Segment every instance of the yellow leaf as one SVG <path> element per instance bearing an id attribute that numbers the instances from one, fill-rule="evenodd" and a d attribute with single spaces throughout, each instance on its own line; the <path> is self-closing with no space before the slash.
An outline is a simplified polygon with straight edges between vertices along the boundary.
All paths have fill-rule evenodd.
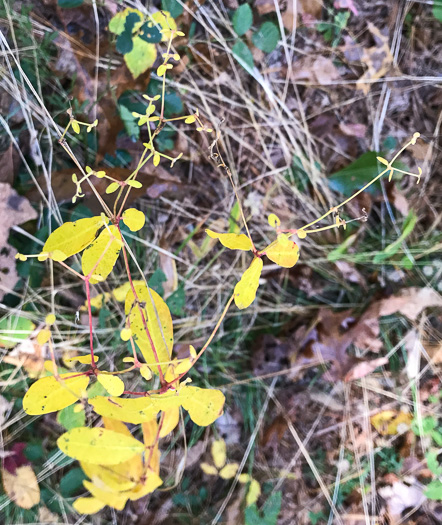
<path id="1" fill-rule="evenodd" d="M 160 155 L 156 153 L 155 155 L 154 153 L 153 160 L 153 164 L 155 167 L 159 165 L 160 161 Z"/>
<path id="2" fill-rule="evenodd" d="M 31 509 L 32 507 L 40 502 L 40 491 L 35 473 L 29 465 L 16 468 L 15 472 L 11 473 L 3 468 L 1 470 L 2 474 L 3 488 L 10 499 L 18 506 L 24 509 Z"/>
<path id="3" fill-rule="evenodd" d="M 279 218 L 276 214 L 272 213 L 268 216 L 268 222 L 270 226 L 274 228 L 279 227 L 281 222 Z"/>
<path id="4" fill-rule="evenodd" d="M 142 474 L 143 468 L 141 456 L 135 456 L 126 462 L 116 465 L 108 466 L 95 465 L 85 462 L 80 462 L 80 465 L 86 475 L 95 483 L 106 487 L 109 491 L 116 492 L 120 492 L 126 490 L 130 490 L 135 487 L 139 479 Z M 139 461 L 139 470 L 133 480 L 130 475 L 130 469 L 128 466 L 129 462 L 132 462 L 136 457 Z"/>
<path id="5" fill-rule="evenodd" d="M 104 503 L 109 506 L 118 510 L 123 510 L 124 507 L 129 497 L 123 493 L 117 493 L 105 490 L 105 489 L 98 487 L 93 483 L 89 481 L 85 480 L 83 483 L 84 487 L 90 492 L 93 497 Z"/>
<path id="6" fill-rule="evenodd" d="M 160 409 L 153 406 L 150 398 L 125 399 L 101 396 L 97 396 L 89 401 L 96 413 L 102 416 L 134 424 L 138 424 L 149 421 L 154 418 Z"/>
<path id="7" fill-rule="evenodd" d="M 222 439 L 218 439 L 220 440 L 215 440 L 212 444 L 211 451 L 213 460 L 216 467 L 220 469 L 225 465 L 226 461 L 226 442 Z"/>
<path id="8" fill-rule="evenodd" d="M 144 226 L 145 222 L 145 214 L 135 208 L 131 208 L 124 211 L 122 215 L 122 219 L 124 223 L 131 231 L 135 232 L 140 230 Z"/>
<path id="9" fill-rule="evenodd" d="M 129 499 L 133 501 L 141 498 L 152 492 L 157 488 L 163 483 L 161 479 L 157 473 L 151 472 L 148 476 L 144 483 L 141 483 L 131 491 L 127 493 Z"/>
<path id="10" fill-rule="evenodd" d="M 250 482 L 250 486 L 246 497 L 246 505 L 249 506 L 255 503 L 258 499 L 261 493 L 261 489 L 260 485 L 258 481 L 252 478 Z"/>
<path id="11" fill-rule="evenodd" d="M 217 476 L 218 475 L 218 471 L 214 466 L 209 464 L 205 462 L 202 462 L 200 465 L 201 468 L 205 474 L 213 476 Z"/>
<path id="12" fill-rule="evenodd" d="M 117 376 L 103 373 L 99 373 L 97 377 L 98 382 L 101 384 L 110 395 L 118 397 L 122 395 L 125 389 L 124 382 Z"/>
<path id="13" fill-rule="evenodd" d="M 112 225 L 103 230 L 96 240 L 85 250 L 82 256 L 82 270 L 85 277 L 92 271 L 93 278 L 90 279 L 90 283 L 93 284 L 105 280 L 112 270 L 116 263 L 122 246 L 121 236 L 116 226 Z M 96 275 L 100 278 L 95 278 Z"/>
<path id="14" fill-rule="evenodd" d="M 37 336 L 37 341 L 39 345 L 43 345 L 47 343 L 51 337 L 51 331 L 48 329 L 44 329 L 40 330 Z"/>
<path id="15" fill-rule="evenodd" d="M 65 257 L 61 258 L 57 257 L 58 260 L 63 260 L 71 256 L 80 252 L 90 244 L 94 239 L 98 230 L 104 225 L 103 217 L 96 217 L 80 219 L 74 222 L 67 222 L 63 224 L 51 234 L 43 246 L 42 253 L 48 253 L 50 258 L 52 253 L 57 251 L 62 253 Z"/>
<path id="16" fill-rule="evenodd" d="M 149 338 L 146 332 L 143 317 L 156 351 L 159 362 L 165 363 L 170 360 L 173 346 L 173 331 L 172 318 L 168 306 L 164 301 L 154 290 L 148 289 L 144 283 L 135 287 L 136 294 L 140 305 L 140 309 L 137 305 L 132 289 L 128 291 L 125 303 L 125 313 L 130 319 L 130 326 L 136 342 L 142 353 L 147 364 L 155 363 L 156 361 Z M 158 366 L 151 366 L 153 372 L 158 373 Z M 167 363 L 160 366 L 164 372 L 167 367 Z M 143 316 L 139 313 L 141 308 Z"/>
<path id="17" fill-rule="evenodd" d="M 144 449 L 144 445 L 134 438 L 109 430 L 101 428 L 97 428 L 77 427 L 65 433 L 57 440 L 57 444 L 61 451 L 72 458 L 94 464 L 105 465 L 115 465 L 128 460 L 137 454 L 141 454 Z"/>
<path id="18" fill-rule="evenodd" d="M 130 328 L 125 328 L 121 330 L 120 335 L 120 336 L 123 341 L 129 341 L 132 335 L 132 332 Z"/>
<path id="19" fill-rule="evenodd" d="M 55 323 L 56 319 L 55 315 L 53 314 L 48 314 L 45 319 L 45 323 L 49 326 L 53 325 Z"/>
<path id="20" fill-rule="evenodd" d="M 370 419 L 371 423 L 379 433 L 384 436 L 389 435 L 394 435 L 398 434 L 398 427 L 401 425 L 405 425 L 406 427 L 410 427 L 413 417 L 410 413 L 402 412 L 398 412 L 394 410 L 386 410 L 374 415 Z"/>
<path id="21" fill-rule="evenodd" d="M 78 362 L 84 364 L 91 364 L 92 360 L 92 358 L 90 354 L 86 354 L 88 355 L 81 356 L 77 356 L 69 358 L 64 358 L 65 363 Z M 98 362 L 100 356 L 96 355 L 94 356 L 95 362 Z"/>
<path id="22" fill-rule="evenodd" d="M 140 373 L 144 379 L 145 379 L 148 381 L 152 379 L 152 371 L 150 367 L 148 365 L 144 364 L 140 367 Z"/>
<path id="23" fill-rule="evenodd" d="M 296 243 L 290 240 L 284 235 L 280 235 L 277 240 L 272 243 L 263 251 L 270 260 L 282 267 L 289 268 L 293 267 L 297 262 L 299 258 L 299 249 Z"/>
<path id="24" fill-rule="evenodd" d="M 239 466 L 238 463 L 230 463 L 226 465 L 220 470 L 219 474 L 222 479 L 229 479 L 234 478 L 236 474 Z"/>
<path id="25" fill-rule="evenodd" d="M 179 422 L 179 407 L 175 407 L 168 410 L 164 412 L 163 422 L 160 430 L 159 437 L 162 438 L 166 436 L 170 433 L 175 429 Z"/>
<path id="26" fill-rule="evenodd" d="M 158 428 L 158 424 L 155 418 L 151 420 L 142 424 L 143 440 L 146 447 L 150 447 L 154 446 L 157 440 Z"/>
<path id="27" fill-rule="evenodd" d="M 137 9 L 131 8 L 127 8 L 122 11 L 118 12 L 109 22 L 108 28 L 110 32 L 119 35 L 124 31 L 125 22 L 127 17 L 130 13 L 135 13 L 139 15 L 139 21 L 134 24 L 134 30 L 138 29 L 142 25 L 144 17 L 143 13 Z"/>
<path id="28" fill-rule="evenodd" d="M 54 376 L 50 376 L 42 378 L 33 383 L 23 398 L 23 408 L 26 413 L 30 415 L 39 415 L 58 411 L 71 405 L 78 401 L 84 394 L 89 383 L 89 376 L 81 375 L 69 373 L 60 375 L 60 382 Z"/>
<path id="29" fill-rule="evenodd" d="M 170 33 L 171 30 L 176 31 L 177 27 L 175 20 L 173 19 L 168 11 L 156 11 L 150 17 L 156 24 L 160 25 L 162 32 L 162 41 L 168 41 Z"/>
<path id="30" fill-rule="evenodd" d="M 78 134 L 80 133 L 80 126 L 78 122 L 79 121 L 73 120 L 72 119 L 71 124 L 72 128 L 75 133 Z"/>
<path id="31" fill-rule="evenodd" d="M 153 66 L 157 56 L 157 50 L 155 45 L 144 41 L 138 35 L 132 38 L 133 46 L 132 50 L 128 53 L 124 54 L 124 60 L 134 79 L 136 78 Z"/>
<path id="32" fill-rule="evenodd" d="M 221 391 L 213 389 L 204 389 L 196 387 L 184 386 L 175 394 L 164 394 L 160 396 L 151 396 L 152 403 L 162 410 L 166 410 L 178 402 L 184 409 L 188 411 L 190 417 L 194 423 L 200 426 L 207 426 L 211 424 L 222 414 L 225 398 Z"/>
<path id="33" fill-rule="evenodd" d="M 222 245 L 232 250 L 239 250 L 248 251 L 252 249 L 252 244 L 248 236 L 244 234 L 228 233 L 220 233 L 214 232 L 209 229 L 205 229 L 208 236 L 214 239 L 218 239 Z"/>
<path id="34" fill-rule="evenodd" d="M 82 514 L 94 514 L 101 510 L 105 505 L 104 503 L 97 499 L 92 497 L 80 497 L 73 502 L 73 507 L 77 513 Z"/>
<path id="35" fill-rule="evenodd" d="M 240 309 L 245 309 L 255 300 L 257 289 L 259 285 L 259 281 L 263 266 L 263 262 L 261 258 L 254 258 L 249 268 L 245 271 L 240 280 L 236 285 L 234 291 L 234 298 L 236 306 Z"/>
<path id="36" fill-rule="evenodd" d="M 241 483 L 248 483 L 250 479 L 251 479 L 249 474 L 245 473 L 240 475 L 239 474 L 238 481 Z"/>

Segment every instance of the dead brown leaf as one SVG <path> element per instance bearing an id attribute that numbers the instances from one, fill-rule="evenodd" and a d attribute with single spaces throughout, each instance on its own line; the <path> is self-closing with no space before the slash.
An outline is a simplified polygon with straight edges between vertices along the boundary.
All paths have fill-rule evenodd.
<path id="1" fill-rule="evenodd" d="M 25 509 L 29 509 L 40 502 L 40 491 L 35 473 L 30 465 L 25 465 L 17 468 L 14 471 L 10 472 L 4 468 L 1 469 L 2 475 L 3 488 L 10 499 L 18 506 Z"/>
<path id="2" fill-rule="evenodd" d="M 321 85 L 329 85 L 331 82 L 340 78 L 340 74 L 330 58 L 323 56 L 315 57 L 309 56 L 296 61 L 293 65 L 291 79 L 294 81 L 302 80 Z"/>
<path id="3" fill-rule="evenodd" d="M 16 263 L 15 256 L 18 252 L 7 242 L 11 227 L 24 223 L 37 217 L 37 213 L 31 206 L 28 200 L 20 195 L 7 183 L 0 183 L 0 215 L 2 219 L 0 227 L 0 246 L 2 246 L 0 253 L 0 300 L 13 289 L 18 280 L 18 276 L 16 270 Z"/>
<path id="4" fill-rule="evenodd" d="M 376 43 L 376 45 L 372 47 L 363 49 L 361 61 L 367 68 L 364 74 L 359 79 L 355 87 L 367 95 L 371 88 L 371 81 L 379 79 L 389 72 L 393 64 L 393 56 L 390 49 L 389 42 L 389 36 L 382 33 L 379 28 L 370 22 L 368 22 L 368 29 L 372 34 Z"/>

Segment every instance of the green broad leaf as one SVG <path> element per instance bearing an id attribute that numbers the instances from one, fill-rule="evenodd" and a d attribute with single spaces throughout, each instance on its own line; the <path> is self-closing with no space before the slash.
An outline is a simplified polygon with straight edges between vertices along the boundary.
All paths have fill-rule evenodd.
<path id="1" fill-rule="evenodd" d="M 180 287 L 176 290 L 167 298 L 166 303 L 170 310 L 173 315 L 178 316 L 183 316 L 185 313 L 184 308 L 186 300 L 185 296 L 184 287 Z"/>
<path id="2" fill-rule="evenodd" d="M 434 480 L 428 485 L 424 494 L 428 499 L 435 500 L 442 500 L 442 483 L 439 479 L 435 479 L 437 480 Z"/>
<path id="3" fill-rule="evenodd" d="M 83 491 L 83 481 L 87 479 L 87 477 L 81 468 L 76 467 L 70 470 L 64 475 L 60 481 L 60 493 L 63 498 L 68 498 L 73 497 L 77 493 Z"/>
<path id="4" fill-rule="evenodd" d="M 252 25 L 253 21 L 253 14 L 250 5 L 245 3 L 241 5 L 236 9 L 232 19 L 233 27 L 238 36 L 242 36 L 249 30 Z"/>
<path id="5" fill-rule="evenodd" d="M 86 417 L 84 409 L 82 408 L 78 412 L 78 405 L 74 404 L 67 407 L 59 411 L 57 415 L 57 422 L 67 430 L 71 430 L 72 428 L 81 427 L 85 425 Z"/>
<path id="6" fill-rule="evenodd" d="M 241 229 L 241 221 L 239 204 L 236 200 L 235 203 L 232 208 L 228 221 L 229 226 L 228 233 L 239 233 Z"/>
<path id="7" fill-rule="evenodd" d="M 138 140 L 140 136 L 140 128 L 137 123 L 137 118 L 133 116 L 131 111 L 125 106 L 119 105 L 118 110 L 119 108 L 120 117 L 124 124 L 126 131 L 128 135 L 134 142 Z"/>
<path id="8" fill-rule="evenodd" d="M 177 93 L 173 92 L 166 92 L 164 99 L 164 108 L 165 118 L 169 118 L 173 116 L 181 114 L 183 112 L 184 108 L 182 101 L 180 97 Z"/>
<path id="9" fill-rule="evenodd" d="M 426 456 L 427 464 L 427 465 L 431 472 L 437 476 L 442 476 L 442 466 L 438 460 L 438 452 L 436 451 L 431 451 L 433 452 L 428 452 Z"/>
<path id="10" fill-rule="evenodd" d="M 148 282 L 149 288 L 150 288 L 156 291 L 160 296 L 164 296 L 164 289 L 162 283 L 167 281 L 167 277 L 161 269 L 162 268 L 157 268 L 154 272 L 150 278 Z"/>
<path id="11" fill-rule="evenodd" d="M 442 23 L 442 4 L 441 0 L 435 0 L 433 6 L 432 10 L 434 18 L 435 18 L 440 22 Z"/>
<path id="12" fill-rule="evenodd" d="M 133 33 L 124 31 L 124 32 L 119 35 L 118 36 L 116 42 L 116 50 L 120 53 L 124 55 L 131 52 L 133 48 L 133 45 L 132 34 Z"/>
<path id="13" fill-rule="evenodd" d="M 81 6 L 84 2 L 84 0 L 58 0 L 58 6 L 62 8 L 68 9 L 69 8 L 75 8 Z"/>
<path id="14" fill-rule="evenodd" d="M 246 507 L 245 512 L 245 525 L 276 525 L 280 511 L 281 511 L 282 495 L 281 491 L 277 491 L 270 495 L 259 513 L 256 503 Z"/>
<path id="15" fill-rule="evenodd" d="M 436 429 L 437 425 L 437 420 L 432 416 L 428 416 L 423 418 L 419 421 L 418 419 L 414 419 L 411 425 L 412 431 L 418 436 L 425 436 L 430 434 Z"/>
<path id="16" fill-rule="evenodd" d="M 126 17 L 124 27 L 124 33 L 132 34 L 137 23 L 141 21 L 140 15 L 136 12 L 130 12 Z"/>
<path id="17" fill-rule="evenodd" d="M 269 53 L 276 48 L 281 37 L 280 32 L 278 28 L 274 23 L 270 22 L 264 22 L 256 33 L 253 34 L 252 39 L 253 44 L 258 48 L 267 53 Z"/>
<path id="18" fill-rule="evenodd" d="M 161 4 L 163 12 L 164 11 L 166 11 L 170 13 L 170 14 L 173 18 L 177 18 L 179 16 L 183 13 L 183 6 L 176 0 L 162 0 Z"/>
<path id="19" fill-rule="evenodd" d="M 133 77 L 136 78 L 153 66 L 157 55 L 156 45 L 150 44 L 142 40 L 138 35 L 133 38 L 133 48 L 131 52 L 124 55 L 124 59 L 127 66 Z"/>
<path id="20" fill-rule="evenodd" d="M 253 56 L 250 50 L 245 43 L 240 40 L 238 40 L 232 48 L 233 55 L 243 68 L 250 72 L 254 67 L 254 63 Z"/>
<path id="21" fill-rule="evenodd" d="M 141 27 L 139 31 L 139 37 L 146 42 L 151 43 L 157 43 L 161 41 L 162 35 L 160 31 L 157 26 L 152 26 L 149 22 L 145 22 Z"/>
<path id="22" fill-rule="evenodd" d="M 13 315 L 12 316 L 4 318 L 0 320 L 0 346 L 7 348 L 12 348 L 24 340 L 26 340 L 35 328 L 35 324 L 27 318 Z"/>
<path id="23" fill-rule="evenodd" d="M 379 174 L 385 167 L 380 164 L 377 160 L 378 152 L 369 151 L 361 155 L 361 156 L 347 167 L 332 174 L 328 179 L 329 185 L 331 189 L 340 193 L 347 197 L 351 196 L 356 191 L 361 188 Z M 380 191 L 380 184 L 379 181 L 370 186 L 366 191 L 372 194 Z"/>

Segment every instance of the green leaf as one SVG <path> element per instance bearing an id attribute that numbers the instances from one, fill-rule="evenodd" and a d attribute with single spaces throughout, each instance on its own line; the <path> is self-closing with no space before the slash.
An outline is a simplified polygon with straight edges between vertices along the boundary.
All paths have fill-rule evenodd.
<path id="1" fill-rule="evenodd" d="M 167 281 L 167 277 L 161 269 L 162 268 L 157 268 L 150 278 L 148 282 L 149 287 L 157 292 L 160 296 L 164 296 L 164 287 L 163 289 L 162 283 Z"/>
<path id="2" fill-rule="evenodd" d="M 141 27 L 139 31 L 139 37 L 144 41 L 150 43 L 157 43 L 161 41 L 162 35 L 160 31 L 157 26 L 152 26 L 150 22 L 145 22 Z"/>
<path id="3" fill-rule="evenodd" d="M 431 472 L 437 476 L 442 476 L 442 466 L 438 460 L 438 451 L 431 451 L 433 452 L 428 452 L 426 456 L 427 464 L 427 465 Z"/>
<path id="4" fill-rule="evenodd" d="M 24 340 L 26 340 L 35 328 L 35 324 L 27 318 L 14 315 L 0 319 L 0 346 L 7 348 L 12 348 Z"/>
<path id="5" fill-rule="evenodd" d="M 433 6 L 432 10 L 434 18 L 435 18 L 440 22 L 442 23 L 442 2 L 435 0 Z"/>
<path id="6" fill-rule="evenodd" d="M 73 428 L 81 427 L 85 425 L 86 418 L 84 408 L 81 408 L 81 410 L 78 410 L 79 407 L 76 403 L 65 408 L 58 412 L 57 417 L 57 422 L 67 430 L 71 430 Z"/>
<path id="7" fill-rule="evenodd" d="M 142 40 L 138 35 L 133 38 L 133 48 L 131 52 L 124 55 L 124 59 L 127 66 L 133 77 L 136 78 L 153 66 L 157 55 L 156 45 L 150 44 Z"/>
<path id="8" fill-rule="evenodd" d="M 232 52 L 235 58 L 245 70 L 249 71 L 253 70 L 254 66 L 253 56 L 250 50 L 245 43 L 239 40 L 233 45 Z"/>
<path id="9" fill-rule="evenodd" d="M 442 483 L 439 479 L 435 479 L 437 480 L 434 480 L 428 485 L 426 490 L 424 494 L 428 499 L 437 500 L 442 500 Z"/>
<path id="10" fill-rule="evenodd" d="M 262 508 L 262 513 L 259 512 L 256 503 L 245 508 L 245 525 L 276 525 L 281 508 L 282 498 L 282 494 L 280 490 L 270 495 Z"/>
<path id="11" fill-rule="evenodd" d="M 399 250 L 403 241 L 411 234 L 414 228 L 417 221 L 417 215 L 411 210 L 404 222 L 402 234 L 400 235 L 398 239 L 391 244 L 382 252 L 375 255 L 373 259 L 373 263 L 380 263 L 385 260 L 390 258 L 396 254 Z"/>
<path id="12" fill-rule="evenodd" d="M 250 28 L 252 24 L 253 20 L 253 15 L 251 7 L 247 4 L 241 4 L 236 10 L 234 14 L 232 19 L 233 27 L 238 36 L 244 35 Z"/>
<path id="13" fill-rule="evenodd" d="M 75 8 L 81 6 L 84 2 L 84 0 L 58 0 L 58 6 L 62 8 Z"/>
<path id="14" fill-rule="evenodd" d="M 78 492 L 82 491 L 83 487 L 83 481 L 87 479 L 85 474 L 82 469 L 77 467 L 70 470 L 64 475 L 60 481 L 60 493 L 63 498 L 68 498 L 74 496 Z"/>
<path id="15" fill-rule="evenodd" d="M 377 160 L 378 153 L 373 151 L 369 151 L 361 155 L 361 156 L 347 167 L 331 175 L 328 179 L 329 185 L 332 190 L 339 192 L 348 197 L 352 195 L 356 190 L 360 189 L 382 171 Z M 366 191 L 372 194 L 380 190 L 380 184 L 379 181 L 370 186 Z"/>
<path id="16" fill-rule="evenodd" d="M 177 18 L 179 16 L 183 13 L 183 6 L 176 0 L 162 0 L 161 4 L 163 12 L 164 11 L 168 11 L 173 18 Z"/>
<path id="17" fill-rule="evenodd" d="M 170 310 L 173 315 L 178 316 L 183 316 L 185 312 L 184 311 L 185 301 L 186 301 L 184 289 L 183 287 L 179 287 L 167 298 L 166 303 Z"/>
<path id="18" fill-rule="evenodd" d="M 119 35 L 118 36 L 116 42 L 116 50 L 120 53 L 124 55 L 132 51 L 133 47 L 132 32 L 129 33 L 125 31 Z"/>
<path id="19" fill-rule="evenodd" d="M 419 436 L 425 436 L 431 434 L 432 430 L 433 432 L 437 426 L 437 420 L 432 416 L 428 416 L 423 418 L 419 421 L 417 418 L 412 421 L 411 427 L 414 433 Z M 422 434 L 420 433 L 422 428 Z"/>
<path id="20" fill-rule="evenodd" d="M 130 138 L 134 141 L 138 140 L 140 136 L 140 128 L 137 123 L 137 118 L 133 116 L 131 111 L 127 107 L 123 105 L 118 106 L 120 117 L 124 124 L 127 133 Z"/>
<path id="21" fill-rule="evenodd" d="M 264 22 L 256 33 L 253 34 L 252 39 L 254 45 L 258 48 L 267 53 L 271 52 L 276 48 L 278 43 L 281 36 L 278 27 L 274 23 L 270 22 Z"/>

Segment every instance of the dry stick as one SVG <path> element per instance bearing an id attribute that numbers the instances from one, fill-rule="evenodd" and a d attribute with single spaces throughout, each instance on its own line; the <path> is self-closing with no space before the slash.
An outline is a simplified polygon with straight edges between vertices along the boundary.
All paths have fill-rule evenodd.
<path id="1" fill-rule="evenodd" d="M 152 349 L 155 361 L 156 361 L 160 379 L 162 385 L 166 384 L 161 366 L 160 365 L 160 360 L 153 341 L 149 330 L 147 324 L 144 314 L 143 310 L 141 307 L 139 299 L 134 287 L 131 275 L 127 254 L 124 243 L 122 249 L 126 268 L 132 292 L 134 296 L 138 310 L 140 314 L 145 332 L 147 336 Z M 118 228 L 121 234 L 120 228 L 118 224 Z"/>

